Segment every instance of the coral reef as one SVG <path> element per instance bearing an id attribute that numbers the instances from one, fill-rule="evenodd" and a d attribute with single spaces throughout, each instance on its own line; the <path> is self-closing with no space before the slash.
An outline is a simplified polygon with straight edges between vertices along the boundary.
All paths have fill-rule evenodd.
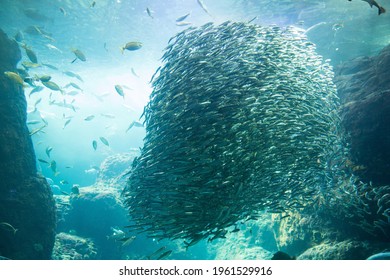
<path id="1" fill-rule="evenodd" d="M 35 163 L 35 155 L 32 143 L 26 123 L 26 102 L 22 86 L 5 75 L 5 71 L 16 72 L 16 65 L 21 57 L 20 49 L 15 41 L 8 39 L 5 33 L 0 30 L 0 86 L 0 206 L 0 255 L 12 259 L 50 259 L 55 237 L 55 205 L 51 190 L 45 179 L 37 174 Z"/>

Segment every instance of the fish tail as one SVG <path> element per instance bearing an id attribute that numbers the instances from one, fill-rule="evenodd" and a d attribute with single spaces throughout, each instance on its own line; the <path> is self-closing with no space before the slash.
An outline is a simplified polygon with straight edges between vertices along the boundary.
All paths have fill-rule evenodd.
<path id="1" fill-rule="evenodd" d="M 378 14 L 379 15 L 386 12 L 385 8 L 381 7 L 379 7 Z"/>

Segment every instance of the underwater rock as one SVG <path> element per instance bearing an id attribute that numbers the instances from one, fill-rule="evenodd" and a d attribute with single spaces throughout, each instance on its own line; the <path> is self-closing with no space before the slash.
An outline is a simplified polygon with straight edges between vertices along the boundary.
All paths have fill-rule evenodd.
<path id="1" fill-rule="evenodd" d="M 377 56 L 371 57 L 360 57 L 350 61 L 344 62 L 335 69 L 335 81 L 342 104 L 342 123 L 346 131 L 350 135 L 349 139 L 351 151 L 351 167 L 356 175 L 358 175 L 364 182 L 368 182 L 372 181 L 374 185 L 390 185 L 390 84 L 390 44 L 380 52 Z"/>
<path id="2" fill-rule="evenodd" d="M 101 163 L 95 186 L 104 188 L 107 187 L 115 188 L 122 191 L 126 184 L 126 173 L 128 173 L 133 161 L 135 157 L 139 155 L 139 149 L 135 149 L 128 153 L 124 153 L 113 155 L 108 157 Z"/>
<path id="3" fill-rule="evenodd" d="M 98 188 L 93 186 L 91 187 L 80 187 L 80 195 L 60 196 L 56 196 L 56 200 L 61 206 L 62 212 L 58 214 L 59 219 L 57 228 L 58 232 L 74 232 L 78 235 L 84 237 L 92 238 L 98 251 L 99 258 L 104 259 L 119 259 L 121 256 L 117 246 L 113 246 L 112 241 L 106 237 L 112 235 L 112 228 L 124 228 L 128 220 L 127 216 L 127 212 L 120 199 L 120 192 L 115 188 Z"/>
<path id="4" fill-rule="evenodd" d="M 117 190 L 113 188 L 108 188 L 102 189 L 94 187 L 81 187 L 79 195 L 71 195 L 69 198 L 69 207 L 65 204 L 64 223 L 58 223 L 58 231 L 64 231 L 75 230 L 79 235 L 94 238 L 100 238 L 102 234 L 105 237 L 110 234 L 110 227 L 125 225 L 126 220 L 126 211 L 119 197 L 119 194 Z"/>
<path id="5" fill-rule="evenodd" d="M 85 238 L 78 236 L 61 232 L 56 235 L 55 243 L 52 255 L 52 259 L 57 260 L 97 260 L 97 250 L 94 243 L 92 239 L 88 238 Z"/>
<path id="6" fill-rule="evenodd" d="M 181 32 L 171 39 L 162 58 L 164 64 L 151 80 L 154 88 L 144 112 L 146 131 L 141 155 L 135 160 L 124 195 L 132 221 L 131 228 L 137 231 L 145 231 L 153 238 L 181 238 L 191 240 L 190 244 L 209 237 L 216 238 L 224 236 L 225 228 L 236 224 L 241 220 L 258 217 L 257 212 L 267 209 L 271 212 L 281 212 L 286 209 L 294 209 L 313 202 L 313 194 L 323 193 L 328 194 L 338 183 L 338 164 L 342 157 L 341 152 L 340 120 L 337 113 L 338 104 L 331 66 L 316 54 L 314 45 L 309 42 L 302 31 L 293 27 L 279 28 L 275 26 L 265 27 L 243 23 L 225 22 L 218 26 L 208 23 L 198 28 L 192 27 Z"/>
<path id="7" fill-rule="evenodd" d="M 16 72 L 16 64 L 21 58 L 21 53 L 16 41 L 8 39 L 5 33 L 0 29 L 0 124 L 0 246 L 0 255 L 12 259 L 50 259 L 55 237 L 55 205 L 50 187 L 44 178 L 37 175 L 35 155 L 32 143 L 26 123 L 26 102 L 22 86 L 18 83 L 4 75 L 5 71 Z"/>
<path id="8" fill-rule="evenodd" d="M 383 247 L 383 244 L 373 244 L 366 242 L 362 242 L 350 240 L 346 240 L 341 242 L 334 242 L 324 243 L 311 248 L 307 250 L 303 253 L 296 259 L 301 260 L 365 260 L 370 256 L 378 251 L 378 247 Z"/>

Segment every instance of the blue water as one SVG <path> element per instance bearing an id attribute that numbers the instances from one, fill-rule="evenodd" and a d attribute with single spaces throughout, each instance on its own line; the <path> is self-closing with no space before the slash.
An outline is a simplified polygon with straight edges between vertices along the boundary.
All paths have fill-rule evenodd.
<path id="1" fill-rule="evenodd" d="M 152 89 L 149 80 L 161 64 L 160 59 L 169 39 L 189 26 L 176 26 L 176 19 L 190 12 L 185 21 L 196 27 L 211 21 L 217 24 L 227 21 L 251 21 L 255 24 L 267 25 L 274 24 L 281 26 L 293 25 L 308 31 L 307 37 L 316 44 L 318 53 L 331 60 L 333 65 L 358 56 L 375 54 L 390 42 L 390 22 L 388 13 L 378 16 L 376 7 L 370 8 L 365 1 L 330 0 L 318 1 L 223 0 L 203 1 L 210 14 L 206 13 L 196 0 L 170 0 L 166 1 L 138 0 L 65 1 L 55 0 L 28 0 L 22 1 L 0 0 L 0 27 L 11 37 L 20 32 L 24 35 L 21 44 L 25 44 L 35 52 L 39 62 L 53 65 L 60 70 L 55 70 L 42 66 L 29 71 L 30 75 L 52 75 L 52 81 L 63 87 L 72 81 L 82 88 L 82 92 L 74 96 L 64 96 L 47 88 L 29 97 L 30 88 L 25 88 L 28 105 L 28 120 L 44 119 L 49 123 L 43 132 L 32 136 L 37 158 L 49 161 L 56 160 L 58 175 L 48 165 L 37 161 L 39 171 L 46 177 L 50 178 L 67 193 L 74 183 L 84 187 L 95 184 L 96 174 L 88 171 L 94 166 L 99 166 L 104 159 L 111 155 L 127 152 L 142 147 L 145 130 L 141 127 L 134 127 L 126 133 L 129 123 L 139 120 Z M 183 250 L 176 253 L 175 258 L 190 258 L 199 259 L 216 258 L 216 247 L 207 249 L 207 242 L 202 242 L 187 252 Z M 142 258 L 146 243 L 150 248 L 146 254 L 156 250 L 164 244 L 155 240 L 147 240 L 140 236 L 131 249 L 130 258 Z M 121 53 L 120 48 L 130 41 L 142 42 L 142 49 Z M 77 111 L 49 104 L 50 92 L 54 101 L 72 103 Z M 71 49 L 79 49 L 86 55 L 86 62 L 78 60 L 71 64 L 75 56 Z M 32 26 L 38 27 L 44 34 L 31 35 L 26 30 Z M 71 71 L 81 76 L 84 82 L 65 75 L 62 71 Z M 114 85 L 123 85 L 125 93 L 124 98 L 116 92 Z M 98 137 L 105 137 L 109 142 L 109 147 L 103 144 Z M 34 105 L 40 97 L 42 100 L 33 114 Z M 46 154 L 47 147 L 53 147 L 50 158 Z M 92 147 L 92 140 L 99 142 L 96 151 Z M 63 129 L 64 124 L 68 117 L 72 117 L 71 122 Z M 23 61 L 30 61 L 22 48 Z M 90 121 L 83 120 L 90 115 L 96 116 Z M 27 15 L 26 10 L 32 11 L 36 16 Z M 242 236 L 243 244 L 251 238 Z M 35 129 L 39 124 L 28 126 Z M 65 179 L 69 184 L 60 184 Z M 73 90 L 70 86 L 65 92 Z M 278 249 L 271 244 L 269 248 Z M 114 118 L 103 115 L 108 114 Z"/>

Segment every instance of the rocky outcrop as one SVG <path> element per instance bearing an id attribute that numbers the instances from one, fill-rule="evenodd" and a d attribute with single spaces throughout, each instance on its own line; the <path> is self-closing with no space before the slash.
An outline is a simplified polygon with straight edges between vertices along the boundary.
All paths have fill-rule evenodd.
<path id="1" fill-rule="evenodd" d="M 335 69 L 335 81 L 342 104 L 342 121 L 346 131 L 349 135 L 349 140 L 351 148 L 351 158 L 349 164 L 355 174 L 362 178 L 367 183 L 372 181 L 374 185 L 390 185 L 390 179 L 390 80 L 390 45 L 381 51 L 378 56 L 372 57 L 360 57 L 342 64 Z"/>
<path id="2" fill-rule="evenodd" d="M 16 64 L 21 58 L 21 52 L 16 42 L 7 38 L 6 34 L 0 30 L 0 139 L 0 255 L 12 259 L 50 259 L 55 237 L 55 205 L 50 188 L 45 179 L 37 174 L 35 163 L 35 155 L 32 143 L 26 123 L 26 102 L 22 86 L 5 76 L 4 71 L 16 72 Z"/>
<path id="3" fill-rule="evenodd" d="M 363 260 L 376 253 L 381 252 L 379 248 L 383 248 L 383 244 L 371 244 L 366 242 L 362 242 L 350 240 L 346 240 L 341 242 L 333 242 L 323 243 L 309 249 L 299 256 L 297 260 Z"/>
<path id="4" fill-rule="evenodd" d="M 122 153 L 113 155 L 108 157 L 101 163 L 95 186 L 104 188 L 108 187 L 112 187 L 122 191 L 126 183 L 127 178 L 126 174 L 131 170 L 132 163 L 135 157 L 139 155 L 139 149 L 134 149 L 127 153 Z"/>
<path id="5" fill-rule="evenodd" d="M 75 232 L 79 237 L 89 238 L 93 240 L 95 244 L 98 258 L 101 259 L 121 259 L 121 252 L 111 239 L 107 238 L 112 234 L 114 228 L 123 229 L 128 223 L 127 212 L 120 199 L 120 192 L 114 188 L 98 188 L 93 186 L 91 187 L 82 187 L 79 194 L 72 194 L 69 196 L 60 195 L 55 197 L 61 211 L 57 214 L 59 218 L 57 230 L 60 232 Z"/>
<path id="6" fill-rule="evenodd" d="M 53 259 L 58 260 L 91 260 L 96 259 L 97 254 L 95 245 L 91 239 L 81 237 L 74 235 L 61 232 L 61 233 L 57 234 L 55 244 L 53 251 Z"/>

